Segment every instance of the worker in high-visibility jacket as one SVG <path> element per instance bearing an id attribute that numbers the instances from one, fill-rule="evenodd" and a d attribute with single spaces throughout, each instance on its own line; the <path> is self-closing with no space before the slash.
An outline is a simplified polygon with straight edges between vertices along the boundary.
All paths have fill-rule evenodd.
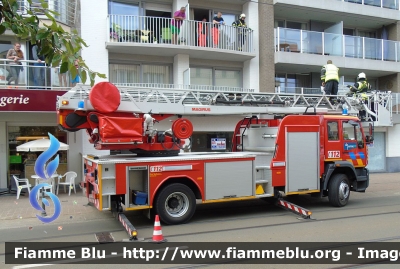
<path id="1" fill-rule="evenodd" d="M 322 84 L 325 88 L 325 93 L 328 95 L 336 95 L 338 94 L 339 74 L 339 68 L 334 65 L 331 60 L 328 60 L 326 65 L 323 66 L 321 70 L 321 78 Z M 336 100 L 336 98 L 330 96 L 329 100 L 332 101 Z"/>
<path id="2" fill-rule="evenodd" d="M 238 48 L 236 48 L 240 51 L 242 51 L 242 48 L 245 42 L 246 36 L 246 30 L 247 26 L 245 20 L 246 16 L 245 14 L 241 14 L 238 20 L 232 23 L 232 27 L 233 26 L 237 28 L 237 40 Z"/>
<path id="3" fill-rule="evenodd" d="M 365 73 L 361 72 L 357 77 L 357 81 L 354 85 L 350 87 L 350 91 L 354 93 L 359 94 L 362 99 L 364 103 L 367 103 L 368 97 L 366 93 L 370 91 L 371 89 L 371 85 L 367 82 L 367 78 Z M 362 121 L 365 121 L 366 119 L 366 112 L 365 110 L 361 110 L 359 113 L 359 116 Z"/>

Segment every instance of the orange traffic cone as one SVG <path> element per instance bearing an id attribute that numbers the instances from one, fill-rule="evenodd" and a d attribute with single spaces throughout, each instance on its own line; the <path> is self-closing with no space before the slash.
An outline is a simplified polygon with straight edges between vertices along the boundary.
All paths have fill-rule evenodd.
<path id="1" fill-rule="evenodd" d="M 157 243 L 162 243 L 168 241 L 163 237 L 159 217 L 160 216 L 156 215 L 155 218 L 154 230 L 152 240 L 152 242 Z"/>

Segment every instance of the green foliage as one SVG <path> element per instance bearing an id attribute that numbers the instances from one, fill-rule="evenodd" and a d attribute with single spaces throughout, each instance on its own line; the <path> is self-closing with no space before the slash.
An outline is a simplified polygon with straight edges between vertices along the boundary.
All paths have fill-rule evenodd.
<path id="1" fill-rule="evenodd" d="M 46 64 L 56 68 L 61 65 L 60 72 L 63 73 L 70 71 L 72 78 L 79 74 L 83 84 L 89 77 L 90 83 L 93 87 L 96 76 L 102 78 L 106 78 L 106 76 L 97 72 L 91 71 L 79 54 L 83 47 L 89 47 L 74 29 L 71 33 L 65 31 L 57 22 L 54 17 L 60 14 L 48 9 L 48 4 L 41 0 L 41 8 L 36 8 L 26 9 L 21 14 L 18 0 L 4 0 L 0 2 L 0 35 L 5 33 L 6 30 L 11 30 L 19 39 L 29 41 L 33 44 L 37 44 L 39 49 L 39 53 L 45 57 Z M 47 17 L 45 23 L 37 14 L 43 14 Z M 78 60 L 79 68 L 74 67 L 75 60 Z M 32 5 L 32 0 L 27 0 L 28 4 Z"/>

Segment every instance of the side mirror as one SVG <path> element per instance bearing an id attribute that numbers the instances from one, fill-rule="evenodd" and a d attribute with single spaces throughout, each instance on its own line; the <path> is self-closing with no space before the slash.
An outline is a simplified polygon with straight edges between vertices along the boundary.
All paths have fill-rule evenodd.
<path id="1" fill-rule="evenodd" d="M 364 142 L 363 141 L 359 141 L 358 144 L 358 148 L 364 148 Z"/>
<path id="2" fill-rule="evenodd" d="M 366 136 L 366 143 L 372 143 L 374 140 L 373 136 Z"/>

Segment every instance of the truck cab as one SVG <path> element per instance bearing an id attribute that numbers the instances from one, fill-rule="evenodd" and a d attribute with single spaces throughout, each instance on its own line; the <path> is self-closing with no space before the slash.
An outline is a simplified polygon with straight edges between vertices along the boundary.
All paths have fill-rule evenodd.
<path id="1" fill-rule="evenodd" d="M 368 164 L 368 144 L 373 143 L 372 128 L 372 124 L 368 124 L 368 135 L 357 117 L 324 115 L 324 124 L 326 127 L 326 135 L 324 135 L 324 171 L 322 175 L 322 193 L 330 199 L 331 203 L 335 206 L 344 206 L 347 202 L 350 195 L 350 191 L 364 192 L 369 184 L 369 172 L 366 167 Z"/>

